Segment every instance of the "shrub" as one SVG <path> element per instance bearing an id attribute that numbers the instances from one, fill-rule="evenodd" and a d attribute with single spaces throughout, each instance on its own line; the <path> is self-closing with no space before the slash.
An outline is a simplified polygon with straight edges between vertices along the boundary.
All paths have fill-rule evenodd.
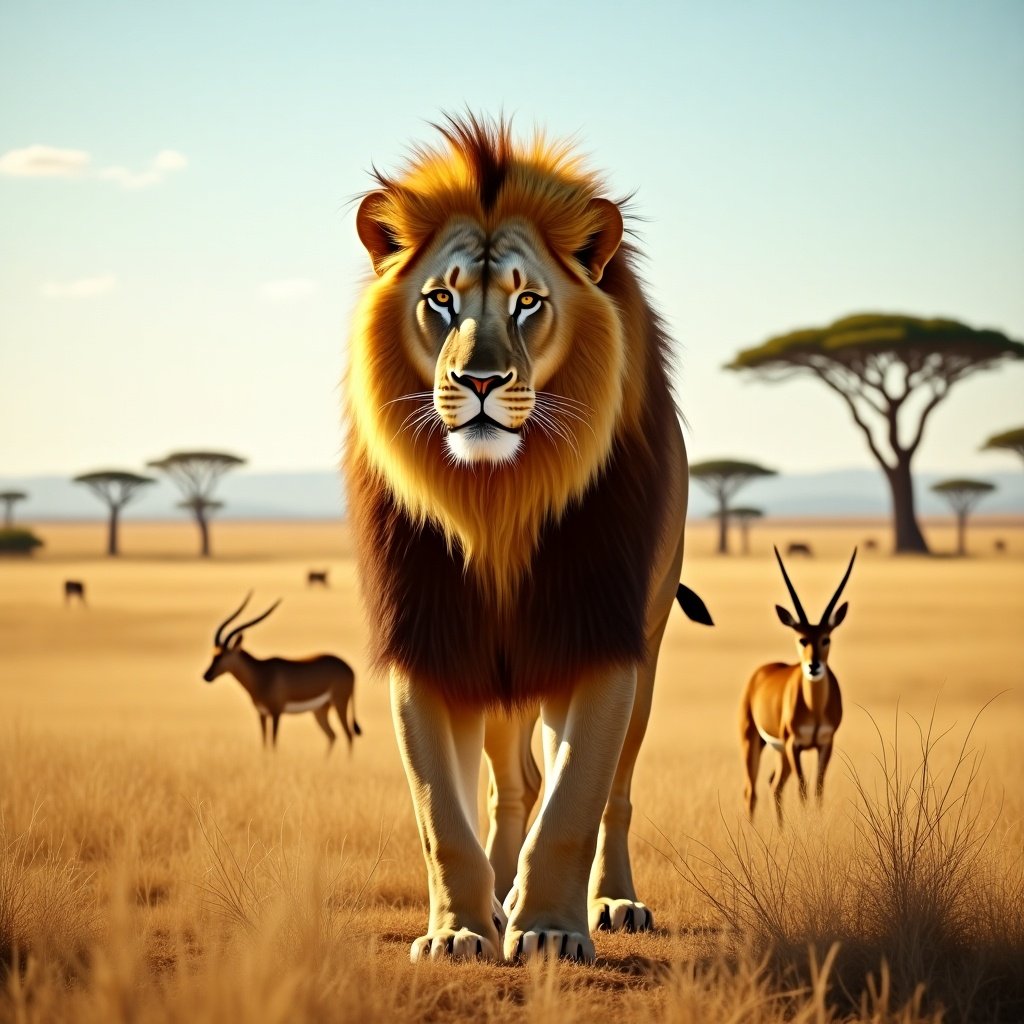
<path id="1" fill-rule="evenodd" d="M 0 528 L 0 554 L 31 554 L 35 548 L 42 546 L 44 542 L 28 529 L 16 527 L 10 528 Z"/>

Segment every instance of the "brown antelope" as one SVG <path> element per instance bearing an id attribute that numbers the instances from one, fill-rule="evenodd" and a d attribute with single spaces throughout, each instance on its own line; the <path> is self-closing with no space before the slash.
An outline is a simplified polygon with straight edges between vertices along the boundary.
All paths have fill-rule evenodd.
<path id="1" fill-rule="evenodd" d="M 307 573 L 307 586 L 310 587 L 317 585 L 327 588 L 329 587 L 328 576 L 330 570 L 309 570 Z"/>
<path id="2" fill-rule="evenodd" d="M 244 609 L 252 595 L 251 591 L 238 609 L 218 626 L 215 636 L 213 658 L 203 677 L 209 683 L 225 672 L 232 674 L 248 692 L 259 715 L 263 745 L 267 745 L 267 719 L 271 720 L 272 745 L 276 748 L 280 715 L 312 712 L 329 741 L 328 754 L 337 738 L 328 718 L 330 706 L 335 708 L 352 751 L 353 734 L 361 735 L 362 731 L 355 717 L 354 700 L 354 672 L 344 661 L 332 655 L 318 655 L 298 660 L 277 657 L 258 659 L 243 649 L 242 643 L 245 631 L 268 617 L 280 603 L 280 599 L 260 616 L 235 627 L 224 637 L 222 632 Z M 352 727 L 348 723 L 348 706 L 352 705 Z"/>
<path id="3" fill-rule="evenodd" d="M 64 593 L 65 605 L 70 604 L 71 600 L 76 597 L 83 606 L 86 602 L 85 593 L 85 585 L 82 581 L 72 580 L 64 580 Z"/>
<path id="4" fill-rule="evenodd" d="M 790 542 L 787 546 L 787 555 L 802 555 L 808 557 L 813 557 L 813 552 L 810 544 L 803 542 Z"/>
<path id="5" fill-rule="evenodd" d="M 834 735 L 842 720 L 842 702 L 838 680 L 828 665 L 831 632 L 846 618 L 848 603 L 835 607 L 850 576 L 857 552 L 855 548 L 846 572 L 817 625 L 810 624 L 776 547 L 775 554 L 797 613 L 797 619 L 784 607 L 775 605 L 780 622 L 795 631 L 799 662 L 795 664 L 776 662 L 763 665 L 755 671 L 744 691 L 740 713 L 741 748 L 746 775 L 745 796 L 748 814 L 752 817 L 756 800 L 755 788 L 761 754 L 765 745 L 771 745 L 780 755 L 779 765 L 770 778 L 778 822 L 782 823 L 782 790 L 791 773 L 797 774 L 801 799 L 807 801 L 807 787 L 801 764 L 801 754 L 814 747 L 818 754 L 816 797 L 821 803 L 825 774 L 831 757 Z"/>

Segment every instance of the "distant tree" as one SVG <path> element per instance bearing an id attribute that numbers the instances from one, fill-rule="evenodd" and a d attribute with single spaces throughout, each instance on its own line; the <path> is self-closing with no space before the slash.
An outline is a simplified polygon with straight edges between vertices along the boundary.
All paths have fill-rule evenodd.
<path id="1" fill-rule="evenodd" d="M 230 454 L 217 452 L 175 452 L 162 459 L 147 463 L 150 467 L 166 473 L 182 493 L 184 501 L 178 506 L 190 510 L 195 517 L 200 533 L 202 556 L 208 557 L 210 553 L 208 514 L 223 504 L 212 499 L 214 488 L 222 475 L 229 470 L 245 463 L 245 459 Z"/>
<path id="2" fill-rule="evenodd" d="M 727 510 L 728 517 L 737 521 L 740 527 L 742 542 L 742 551 L 744 555 L 749 555 L 749 527 L 753 520 L 763 517 L 763 510 L 755 507 L 734 507 Z"/>
<path id="3" fill-rule="evenodd" d="M 13 491 L 8 491 L 0 492 L 0 501 L 4 506 L 4 528 L 9 530 L 13 528 L 14 514 L 14 505 L 19 501 L 25 500 L 28 496 L 27 492 Z"/>
<path id="4" fill-rule="evenodd" d="M 982 450 L 1006 450 L 1016 452 L 1024 460 L 1024 426 L 991 436 L 982 447 Z"/>
<path id="5" fill-rule="evenodd" d="M 756 464 L 732 460 L 711 460 L 690 465 L 690 478 L 701 484 L 716 501 L 719 526 L 718 553 L 728 554 L 728 536 L 727 529 L 729 514 L 728 507 L 731 500 L 743 486 L 758 477 L 775 475 L 775 471 Z"/>
<path id="6" fill-rule="evenodd" d="M 954 510 L 957 520 L 957 554 L 963 557 L 966 553 L 966 526 L 968 515 L 983 497 L 995 489 L 995 485 L 985 481 L 965 479 L 951 479 L 934 484 L 931 489 L 945 499 Z"/>
<path id="7" fill-rule="evenodd" d="M 773 337 L 755 347 L 741 351 L 726 368 L 753 371 L 769 382 L 801 374 L 815 376 L 842 398 L 886 476 L 891 492 L 896 552 L 927 552 L 928 548 L 916 518 L 911 462 L 921 442 L 928 418 L 956 382 L 979 370 L 991 368 L 1004 361 L 1024 358 L 1024 345 L 995 330 L 975 329 L 955 321 L 883 314 L 860 314 L 841 319 L 828 326 L 805 329 Z M 900 430 L 901 415 L 909 422 L 909 433 Z"/>
<path id="8" fill-rule="evenodd" d="M 107 554 L 111 556 L 119 555 L 118 530 L 121 511 L 138 495 L 142 488 L 156 482 L 152 477 L 143 476 L 129 471 L 109 470 L 101 470 L 80 475 L 74 478 L 74 482 L 84 484 L 90 488 L 97 497 L 107 505 L 109 512 Z"/>

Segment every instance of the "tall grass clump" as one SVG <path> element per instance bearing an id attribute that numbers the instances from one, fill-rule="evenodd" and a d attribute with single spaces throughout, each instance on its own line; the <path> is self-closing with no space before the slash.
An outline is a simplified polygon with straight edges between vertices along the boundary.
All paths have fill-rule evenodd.
<path id="1" fill-rule="evenodd" d="M 727 827 L 723 854 L 699 843 L 699 854 L 687 858 L 672 846 L 672 865 L 711 903 L 731 938 L 765 954 L 779 979 L 808 978 L 808 950 L 839 948 L 832 969 L 832 992 L 837 1004 L 863 1015 L 884 996 L 886 1005 L 920 1008 L 921 1013 L 941 1013 L 944 1020 L 1018 1021 L 1024 1017 L 1024 878 L 1020 851 L 1007 874 L 1007 852 L 991 842 L 999 808 L 986 817 L 985 788 L 980 780 L 981 753 L 970 746 L 977 715 L 950 758 L 943 756 L 953 730 L 937 731 L 934 712 L 924 726 L 911 717 L 915 740 L 909 745 L 901 735 L 899 710 L 891 741 L 874 724 L 879 742 L 872 769 L 845 760 L 854 798 L 846 813 L 817 826 L 808 815 L 794 820 L 785 830 L 763 833 L 752 826 Z"/>
<path id="2" fill-rule="evenodd" d="M 88 880 L 72 858 L 63 855 L 60 849 L 52 850 L 37 833 L 37 815 L 33 816 L 24 829 L 17 831 L 0 814 L 0 979 L 11 970 L 23 970 L 31 957 L 58 957 L 66 970 L 71 970 L 93 937 L 94 928 L 93 913 L 88 895 Z"/>

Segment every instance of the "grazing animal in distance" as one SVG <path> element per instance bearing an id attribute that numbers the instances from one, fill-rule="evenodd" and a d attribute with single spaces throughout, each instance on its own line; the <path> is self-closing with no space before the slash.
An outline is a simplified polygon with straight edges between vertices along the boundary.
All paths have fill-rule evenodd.
<path id="1" fill-rule="evenodd" d="M 998 553 L 1005 553 L 1007 549 L 1006 541 L 1002 538 L 998 538 L 994 540 L 994 550 Z"/>
<path id="2" fill-rule="evenodd" d="M 327 588 L 329 587 L 328 575 L 330 570 L 309 570 L 307 573 L 307 586 L 310 587 L 317 585 Z"/>
<path id="3" fill-rule="evenodd" d="M 803 542 L 792 542 L 787 545 L 786 551 L 787 555 L 800 555 L 808 557 L 813 557 L 813 552 L 810 544 Z"/>
<path id="4" fill-rule="evenodd" d="M 779 753 L 779 763 L 770 780 L 778 822 L 782 824 L 782 790 L 792 772 L 798 776 L 801 800 L 807 801 L 807 787 L 800 757 L 805 750 L 816 749 L 818 754 L 816 797 L 821 802 L 826 771 L 832 754 L 833 741 L 842 719 L 842 699 L 838 680 L 828 663 L 831 646 L 831 634 L 847 616 L 848 603 L 835 607 L 850 576 L 857 552 L 855 548 L 846 572 L 817 625 L 810 623 L 776 547 L 775 554 L 797 613 L 796 619 L 784 606 L 776 605 L 776 612 L 782 624 L 795 631 L 799 660 L 796 664 L 775 662 L 764 665 L 756 670 L 744 690 L 740 711 L 740 738 L 746 781 L 744 793 L 748 813 L 752 818 L 756 801 L 755 789 L 762 750 L 767 744 Z"/>
<path id="5" fill-rule="evenodd" d="M 63 586 L 64 598 L 66 606 L 70 604 L 73 598 L 77 598 L 80 604 L 85 605 L 86 601 L 85 586 L 84 582 L 77 580 L 65 580 Z"/>
<path id="6" fill-rule="evenodd" d="M 516 142 L 507 123 L 467 117 L 443 122 L 439 146 L 416 148 L 400 175 L 381 175 L 359 206 L 355 224 L 375 272 L 356 309 L 346 384 L 347 426 L 345 474 L 374 663 L 390 676 L 393 716 L 418 823 L 429 888 L 428 925 L 409 951 L 412 960 L 442 956 L 522 959 L 548 955 L 593 961 L 596 929 L 648 930 L 654 918 L 635 890 L 630 861 L 631 781 L 650 713 L 658 650 L 680 579 L 688 481 L 685 448 L 669 384 L 667 333 L 644 293 L 620 206 L 569 145 L 548 141 Z M 493 786 L 486 849 L 478 837 L 475 776 L 484 748 Z M 546 736 L 543 807 L 527 833 L 526 826 L 541 781 L 529 745 L 539 706 Z"/>
<path id="7" fill-rule="evenodd" d="M 245 631 L 268 617 L 281 604 L 280 599 L 260 616 L 234 627 L 225 637 L 223 630 L 244 610 L 252 595 L 251 591 L 238 609 L 219 625 L 215 633 L 213 658 L 203 677 L 208 684 L 224 673 L 231 673 L 249 694 L 258 713 L 263 744 L 267 746 L 267 724 L 270 720 L 272 746 L 276 749 L 279 723 L 281 715 L 311 712 L 328 739 L 328 754 L 337 738 L 328 717 L 329 709 L 334 706 L 347 738 L 350 754 L 354 735 L 361 735 L 362 731 L 355 717 L 353 670 L 339 657 L 324 654 L 298 660 L 276 657 L 260 659 L 247 652 L 242 646 Z M 351 704 L 351 728 L 347 720 Z"/>
<path id="8" fill-rule="evenodd" d="M 867 538 L 864 542 L 863 546 L 864 546 L 866 550 L 873 551 L 878 550 L 878 541 L 874 538 Z"/>

